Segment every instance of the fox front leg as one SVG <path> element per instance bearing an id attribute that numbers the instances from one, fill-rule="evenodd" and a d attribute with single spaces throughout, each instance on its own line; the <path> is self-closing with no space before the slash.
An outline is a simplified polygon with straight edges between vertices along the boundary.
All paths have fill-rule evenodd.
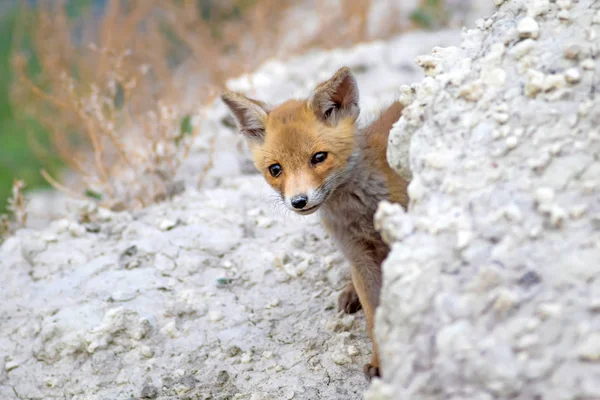
<path id="1" fill-rule="evenodd" d="M 374 327 L 374 318 L 375 310 L 379 303 L 379 298 L 381 287 L 381 269 L 378 263 L 370 261 L 358 264 L 354 264 L 352 268 L 352 280 L 363 309 L 365 313 L 368 333 L 372 344 L 372 358 L 370 363 L 364 366 L 364 371 L 366 376 L 369 380 L 380 375 L 378 347 L 375 341 L 373 329 Z"/>

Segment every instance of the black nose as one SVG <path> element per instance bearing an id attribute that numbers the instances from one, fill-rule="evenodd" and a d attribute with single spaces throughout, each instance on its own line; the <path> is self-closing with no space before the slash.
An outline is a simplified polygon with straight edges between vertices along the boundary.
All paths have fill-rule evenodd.
<path id="1" fill-rule="evenodd" d="M 308 200 L 307 196 L 303 195 L 299 195 L 292 198 L 291 201 L 292 206 L 297 209 L 301 209 L 305 207 L 308 201 Z"/>

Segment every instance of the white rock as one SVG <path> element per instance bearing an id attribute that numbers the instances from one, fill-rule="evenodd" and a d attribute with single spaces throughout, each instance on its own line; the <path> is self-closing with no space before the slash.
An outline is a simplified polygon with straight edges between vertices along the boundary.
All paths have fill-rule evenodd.
<path id="1" fill-rule="evenodd" d="M 523 57 L 529 53 L 534 49 L 536 45 L 536 41 L 532 39 L 526 39 L 514 45 L 508 53 L 518 60 L 519 60 Z"/>
<path id="2" fill-rule="evenodd" d="M 162 333 L 172 338 L 176 338 L 179 337 L 179 331 L 177 328 L 176 323 L 175 321 L 171 321 L 166 324 L 165 324 L 161 330 L 161 334 Z"/>
<path id="3" fill-rule="evenodd" d="M 352 359 L 348 357 L 349 356 L 339 351 L 334 351 L 334 352 L 331 357 L 333 362 L 338 365 L 344 365 L 352 363 Z"/>
<path id="4" fill-rule="evenodd" d="M 580 82 L 581 78 L 581 72 L 576 68 L 570 68 L 572 69 L 568 69 L 565 73 L 565 76 L 568 82 L 572 84 L 575 84 Z"/>
<path id="5" fill-rule="evenodd" d="M 268 217 L 258 217 L 256 220 L 256 225 L 260 228 L 267 228 L 271 227 L 273 223 L 273 219 Z"/>
<path id="6" fill-rule="evenodd" d="M 427 55 L 424 55 L 417 57 L 416 62 L 420 67 L 424 69 L 426 75 L 431 76 L 438 75 L 441 71 L 441 66 L 439 58 Z"/>
<path id="7" fill-rule="evenodd" d="M 221 310 L 214 310 L 213 311 L 209 311 L 209 312 L 208 316 L 210 321 L 215 322 L 217 322 L 223 320 L 224 316 Z"/>
<path id="8" fill-rule="evenodd" d="M 536 190 L 535 194 L 535 198 L 538 203 L 545 204 L 553 202 L 555 197 L 555 193 L 553 189 L 549 187 L 541 187 Z"/>
<path id="9" fill-rule="evenodd" d="M 529 1 L 528 10 L 528 14 L 530 17 L 534 17 L 542 15 L 546 13 L 550 10 L 550 1 L 548 0 L 531 0 Z"/>
<path id="10" fill-rule="evenodd" d="M 539 25 L 533 17 L 524 17 L 519 21 L 517 25 L 517 29 L 521 38 L 531 38 L 536 39 L 539 35 Z"/>
<path id="11" fill-rule="evenodd" d="M 511 136 L 506 139 L 506 144 L 509 149 L 513 149 L 517 147 L 518 143 L 518 139 L 514 136 Z"/>
<path id="12" fill-rule="evenodd" d="M 469 101 L 476 101 L 482 97 L 483 91 L 483 85 L 481 81 L 474 81 L 462 86 L 459 92 L 459 95 Z"/>
<path id="13" fill-rule="evenodd" d="M 579 358 L 585 361 L 594 362 L 600 362 L 600 333 L 595 332 L 591 334 L 583 340 L 581 344 L 577 348 L 577 353 Z"/>
<path id="14" fill-rule="evenodd" d="M 581 68 L 584 70 L 588 71 L 592 71 L 596 69 L 596 66 L 594 60 L 590 58 L 585 58 L 587 59 L 582 60 L 580 64 Z"/>
<path id="15" fill-rule="evenodd" d="M 563 10 L 567 10 L 572 8 L 572 1 L 570 0 L 557 0 L 556 3 L 559 8 Z"/>
<path id="16" fill-rule="evenodd" d="M 352 356 L 356 356 L 360 354 L 360 353 L 357 347 L 353 345 L 349 345 L 347 349 L 349 355 Z"/>
<path id="17" fill-rule="evenodd" d="M 176 221 L 175 221 L 168 219 L 163 219 L 159 224 L 159 229 L 163 231 L 166 231 L 171 229 L 176 226 Z"/>
<path id="18" fill-rule="evenodd" d="M 554 318 L 559 316 L 562 312 L 562 307 L 560 304 L 552 303 L 545 303 L 539 305 L 537 309 L 538 315 L 543 319 Z"/>

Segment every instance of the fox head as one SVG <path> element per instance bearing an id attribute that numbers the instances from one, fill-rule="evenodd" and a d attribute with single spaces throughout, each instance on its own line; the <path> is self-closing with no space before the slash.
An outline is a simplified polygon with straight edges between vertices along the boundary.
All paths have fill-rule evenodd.
<path id="1" fill-rule="evenodd" d="M 309 98 L 304 100 L 289 100 L 276 107 L 271 107 L 260 101 L 248 98 L 237 92 L 224 92 L 222 99 L 236 118 L 241 133 L 246 137 L 257 169 L 262 172 L 269 185 L 280 194 L 282 200 L 289 209 L 303 215 L 311 214 L 320 208 L 332 192 L 344 181 L 349 161 L 355 149 L 356 122 L 359 114 L 359 99 L 357 83 L 350 69 L 344 66 L 328 80 L 316 86 Z"/>

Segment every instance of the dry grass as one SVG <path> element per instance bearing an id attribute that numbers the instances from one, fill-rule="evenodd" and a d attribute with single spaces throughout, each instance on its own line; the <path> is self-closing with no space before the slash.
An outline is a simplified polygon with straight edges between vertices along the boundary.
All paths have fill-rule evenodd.
<path id="1" fill-rule="evenodd" d="M 102 16 L 80 15 L 76 19 L 67 15 L 66 2 L 45 0 L 38 9 L 24 9 L 21 28 L 31 30 L 32 42 L 28 51 L 18 52 L 12 63 L 19 80 L 14 89 L 14 101 L 29 111 L 49 132 L 53 149 L 48 149 L 32 140 L 32 146 L 42 158 L 49 152 L 56 152 L 78 179 L 69 187 L 42 171 L 49 183 L 73 196 L 90 197 L 114 209 L 134 209 L 168 197 L 177 192 L 179 185 L 174 180 L 178 168 L 189 152 L 194 137 L 200 133 L 191 124 L 191 117 L 197 114 L 203 104 L 212 101 L 227 79 L 252 70 L 271 57 L 283 58 L 313 47 L 327 48 L 345 46 L 369 39 L 366 20 L 373 0 L 342 0 L 339 7 L 332 7 L 330 2 L 275 0 L 178 0 L 109 0 Z M 307 12 L 318 16 L 318 23 L 308 36 L 292 30 L 303 26 Z M 23 30 L 14 34 L 16 49 L 26 49 Z M 30 73 L 33 61 L 39 63 L 40 73 Z M 387 33 L 398 31 L 392 19 Z"/>
<path id="2" fill-rule="evenodd" d="M 27 203 L 23 194 L 23 191 L 25 187 L 25 182 L 18 180 L 14 180 L 12 187 L 12 192 L 11 196 L 8 200 L 7 210 L 8 214 L 0 214 L 0 244 L 4 238 L 13 233 L 17 229 L 25 226 L 27 219 L 26 207 Z"/>

